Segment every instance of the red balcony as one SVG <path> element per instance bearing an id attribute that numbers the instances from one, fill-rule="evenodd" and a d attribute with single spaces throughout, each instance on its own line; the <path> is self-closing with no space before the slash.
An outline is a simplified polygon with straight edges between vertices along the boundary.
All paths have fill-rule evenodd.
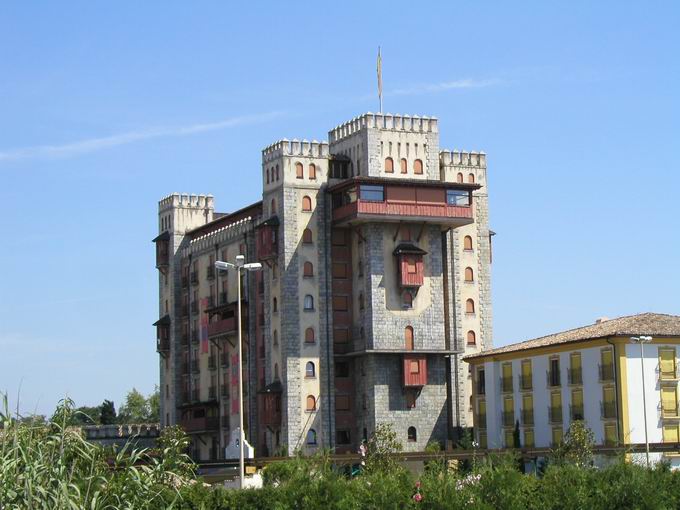
<path id="1" fill-rule="evenodd" d="M 165 356 L 169 353 L 170 349 L 170 327 L 171 321 L 169 315 L 166 315 L 153 324 L 157 327 L 157 351 L 161 356 Z"/>
<path id="2" fill-rule="evenodd" d="M 169 265 L 169 252 L 170 254 L 169 244 L 170 234 L 166 231 L 160 235 L 156 237 L 153 241 L 156 245 L 156 268 L 160 270 L 163 273 L 165 273 Z"/>
<path id="3" fill-rule="evenodd" d="M 393 252 L 398 261 L 399 283 L 400 287 L 418 287 L 423 285 L 424 279 L 424 268 L 423 257 L 427 252 L 411 244 L 401 243 Z"/>
<path id="4" fill-rule="evenodd" d="M 471 185 L 448 184 L 430 181 L 403 180 L 359 177 L 336 186 L 331 191 L 333 195 L 333 221 L 335 225 L 360 223 L 373 221 L 388 222 L 398 222 L 403 221 L 438 224 L 444 227 L 456 227 L 472 223 L 471 193 L 477 186 Z"/>
<path id="5" fill-rule="evenodd" d="M 425 355 L 408 354 L 404 356 L 403 363 L 403 378 L 405 387 L 421 387 L 427 385 L 427 360 Z"/>
<path id="6" fill-rule="evenodd" d="M 190 412 L 188 417 L 183 417 L 180 423 L 183 428 L 187 433 L 209 431 L 215 431 L 219 429 L 219 416 L 213 416 L 209 417 L 205 416 L 194 418 Z"/>
<path id="7" fill-rule="evenodd" d="M 261 420 L 263 425 L 274 428 L 280 427 L 281 423 L 281 396 L 282 388 L 281 383 L 277 381 L 266 387 L 259 395 L 260 399 Z"/>
<path id="8" fill-rule="evenodd" d="M 230 318 L 222 319 L 208 324 L 208 336 L 213 337 L 223 335 L 232 334 L 237 331 L 236 324 L 236 320 L 235 316 Z"/>
<path id="9" fill-rule="evenodd" d="M 278 251 L 278 245 L 277 241 L 279 221 L 278 218 L 275 216 L 267 220 L 257 227 L 256 247 L 258 260 L 266 260 L 276 258 Z"/>

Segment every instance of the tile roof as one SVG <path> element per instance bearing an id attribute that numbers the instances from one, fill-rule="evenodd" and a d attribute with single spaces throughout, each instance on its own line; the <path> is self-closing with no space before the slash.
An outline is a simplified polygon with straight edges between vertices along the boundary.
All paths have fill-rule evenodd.
<path id="1" fill-rule="evenodd" d="M 500 354 L 513 352 L 580 341 L 607 337 L 644 335 L 665 337 L 674 336 L 680 337 L 680 316 L 674 315 L 651 313 L 633 315 L 604 320 L 598 323 L 561 332 L 472 354 L 464 357 L 464 359 L 471 359 Z"/>

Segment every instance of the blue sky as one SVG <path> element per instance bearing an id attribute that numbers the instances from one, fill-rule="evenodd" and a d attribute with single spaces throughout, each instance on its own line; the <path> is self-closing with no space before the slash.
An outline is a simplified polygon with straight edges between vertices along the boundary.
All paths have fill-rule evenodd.
<path id="1" fill-rule="evenodd" d="M 590 323 L 600 316 L 616 316 L 648 311 L 678 313 L 680 282 L 678 256 L 680 110 L 680 7 L 675 2 L 449 2 L 438 4 L 403 2 L 270 3 L 184 2 L 15 2 L 0 4 L 0 229 L 0 387 L 25 411 L 48 413 L 65 393 L 82 405 L 96 405 L 107 397 L 118 404 L 131 386 L 150 393 L 158 375 L 153 322 L 157 317 L 157 277 L 151 240 L 156 234 L 157 200 L 171 192 L 213 193 L 219 211 L 234 210 L 260 197 L 260 149 L 281 137 L 326 139 L 328 129 L 363 112 L 376 110 L 375 60 L 377 45 L 382 45 L 385 112 L 439 116 L 442 147 L 488 152 L 491 227 L 496 231 L 493 270 L 494 342 L 499 345 Z"/>

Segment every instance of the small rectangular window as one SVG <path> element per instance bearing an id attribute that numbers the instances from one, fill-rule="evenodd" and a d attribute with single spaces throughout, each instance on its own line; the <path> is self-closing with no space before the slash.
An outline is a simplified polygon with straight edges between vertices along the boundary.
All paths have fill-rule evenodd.
<path id="1" fill-rule="evenodd" d="M 335 330 L 334 328 L 334 333 L 333 337 L 334 339 L 334 343 L 339 343 L 341 344 L 350 342 L 349 341 L 349 333 L 348 329 L 342 328 L 336 328 Z"/>
<path id="2" fill-rule="evenodd" d="M 360 185 L 360 199 L 366 201 L 384 202 L 384 187 L 375 185 Z"/>
<path id="3" fill-rule="evenodd" d="M 351 443 L 351 439 L 350 432 L 349 430 L 337 430 L 336 433 L 336 443 L 340 445 L 346 445 Z"/>
<path id="4" fill-rule="evenodd" d="M 342 279 L 347 279 L 347 263 L 341 262 L 334 262 L 332 265 L 332 274 L 333 278 Z"/>
<path id="5" fill-rule="evenodd" d="M 345 378 L 349 377 L 350 368 L 348 362 L 336 362 L 335 365 L 335 377 L 341 378 Z"/>
<path id="6" fill-rule="evenodd" d="M 350 400 L 349 396 L 345 395 L 337 395 L 336 398 L 335 407 L 337 411 L 346 411 L 350 409 Z"/>
<path id="7" fill-rule="evenodd" d="M 454 206 L 470 206 L 470 194 L 468 191 L 458 190 L 447 190 L 447 204 Z"/>
<path id="8" fill-rule="evenodd" d="M 413 374 L 418 374 L 419 372 L 419 362 L 416 360 L 412 360 L 409 365 L 410 373 Z"/>
<path id="9" fill-rule="evenodd" d="M 417 272 L 417 268 L 416 261 L 414 257 L 407 257 L 406 260 L 407 270 L 408 274 L 414 274 Z"/>
<path id="10" fill-rule="evenodd" d="M 348 309 L 348 297 L 346 296 L 334 296 L 333 299 L 333 310 L 336 311 L 347 311 Z"/>

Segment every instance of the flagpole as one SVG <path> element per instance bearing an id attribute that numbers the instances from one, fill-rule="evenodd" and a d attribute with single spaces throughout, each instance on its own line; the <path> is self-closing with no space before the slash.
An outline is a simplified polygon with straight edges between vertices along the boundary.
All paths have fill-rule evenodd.
<path id="1" fill-rule="evenodd" d="M 377 66 L 377 76 L 378 84 L 379 106 L 379 111 L 381 115 L 383 111 L 382 85 L 382 65 L 381 50 L 380 45 L 378 49 Z"/>

